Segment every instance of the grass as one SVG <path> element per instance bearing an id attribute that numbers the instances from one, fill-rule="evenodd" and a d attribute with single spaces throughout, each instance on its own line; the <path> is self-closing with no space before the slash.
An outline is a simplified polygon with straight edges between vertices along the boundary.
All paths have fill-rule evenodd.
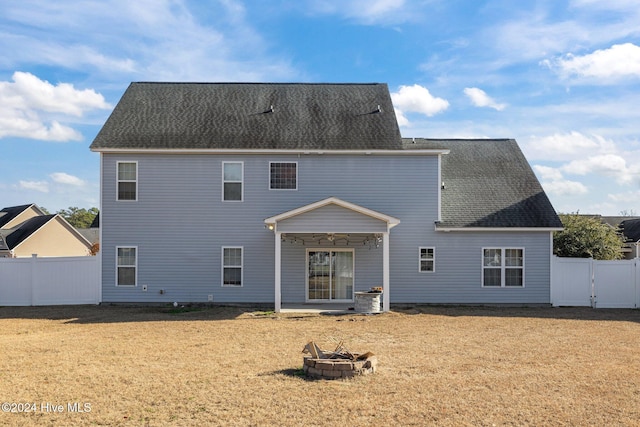
<path id="1" fill-rule="evenodd" d="M 232 307 L 200 307 L 196 310 L 172 311 L 158 307 L 84 306 L 80 307 L 0 307 L 0 402 L 35 403 L 40 409 L 29 413 L 0 413 L 0 425 L 153 425 L 236 425 L 240 426 L 303 425 L 436 425 L 443 426 L 566 425 L 637 425 L 640 421 L 640 311 L 577 308 L 397 307 L 393 312 L 374 316 L 349 315 L 283 314 Z M 310 339 L 329 349 L 342 340 L 350 351 L 376 353 L 380 366 L 376 374 L 344 381 L 307 380 L 301 373 L 302 348 Z M 68 403 L 89 404 L 90 412 L 69 412 Z M 63 404 L 62 413 L 45 410 Z"/>

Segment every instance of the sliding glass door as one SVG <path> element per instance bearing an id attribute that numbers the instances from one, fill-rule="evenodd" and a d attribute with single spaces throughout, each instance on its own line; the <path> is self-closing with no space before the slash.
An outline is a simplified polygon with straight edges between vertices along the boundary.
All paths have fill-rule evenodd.
<path id="1" fill-rule="evenodd" d="M 353 301 L 353 291 L 354 253 L 352 249 L 327 250 L 307 250 L 307 295 L 308 301 Z"/>

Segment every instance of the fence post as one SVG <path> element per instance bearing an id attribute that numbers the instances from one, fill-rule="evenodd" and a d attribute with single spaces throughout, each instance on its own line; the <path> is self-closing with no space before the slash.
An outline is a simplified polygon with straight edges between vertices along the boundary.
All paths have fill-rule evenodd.
<path id="1" fill-rule="evenodd" d="M 31 296 L 30 305 L 33 306 L 37 304 L 35 304 L 36 296 L 36 289 L 37 283 L 36 270 L 37 254 L 32 254 L 31 263 L 30 261 L 31 273 Z"/>
<path id="2" fill-rule="evenodd" d="M 589 258 L 590 262 L 589 263 L 590 267 L 591 285 L 591 307 L 595 309 L 596 307 L 597 309 L 597 298 L 595 286 L 595 269 L 594 260 L 593 258 Z"/>

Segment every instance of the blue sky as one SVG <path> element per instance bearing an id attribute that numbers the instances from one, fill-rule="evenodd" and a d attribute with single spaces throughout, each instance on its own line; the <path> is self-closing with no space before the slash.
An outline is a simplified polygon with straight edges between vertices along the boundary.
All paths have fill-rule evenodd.
<path id="1" fill-rule="evenodd" d="M 640 6 L 636 0 L 492 0 L 269 0 L 87 0 L 79 1 L 24 0 L 0 2 L 0 206 L 34 203 L 53 211 L 73 206 L 88 208 L 99 204 L 99 156 L 87 148 L 131 81 L 381 82 L 388 83 L 403 136 L 434 138 L 516 138 L 558 212 L 617 214 L 622 212 L 640 214 Z"/>

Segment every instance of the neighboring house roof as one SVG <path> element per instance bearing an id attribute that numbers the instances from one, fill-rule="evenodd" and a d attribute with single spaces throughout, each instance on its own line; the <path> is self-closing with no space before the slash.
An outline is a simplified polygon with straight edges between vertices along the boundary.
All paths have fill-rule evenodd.
<path id="1" fill-rule="evenodd" d="M 603 216 L 598 214 L 596 215 L 589 215 L 579 214 L 585 216 L 590 216 L 599 220 L 604 223 L 609 225 L 614 228 L 618 228 L 623 221 L 631 219 L 637 219 L 640 217 L 620 216 Z"/>
<path id="2" fill-rule="evenodd" d="M 0 212 L 0 228 L 4 227 L 26 210 L 33 207 L 39 214 L 44 215 L 44 212 L 34 204 L 26 204 L 28 205 L 23 205 L 3 208 Z"/>
<path id="3" fill-rule="evenodd" d="M 100 226 L 100 215 L 98 212 L 94 218 L 94 219 L 90 225 L 89 228 L 99 228 Z"/>
<path id="4" fill-rule="evenodd" d="M 636 242 L 640 241 L 640 219 L 628 219 L 620 222 L 620 227 L 623 234 L 627 241 Z"/>
<path id="5" fill-rule="evenodd" d="M 54 213 L 53 215 L 45 215 L 34 217 L 9 230 L 5 230 L 5 239 L 8 249 L 13 249 L 43 226 L 45 224 L 56 216 Z"/>
<path id="6" fill-rule="evenodd" d="M 439 229 L 454 228 L 562 228 L 562 223 L 515 140 L 511 139 L 464 140 L 420 139 L 404 138 L 403 143 L 405 149 L 449 149 L 450 153 L 442 156 L 442 184 L 441 197 L 442 221 L 437 225 Z"/>
<path id="7" fill-rule="evenodd" d="M 84 243 L 87 247 L 91 247 L 91 242 L 68 223 L 63 217 L 58 214 L 53 214 L 49 215 L 42 215 L 31 218 L 10 229 L 0 229 L 0 235 L 5 244 L 7 250 L 13 250 L 23 242 L 40 230 L 48 223 L 53 220 L 56 219 L 67 228 L 72 235 L 77 239 Z"/>
<path id="8" fill-rule="evenodd" d="M 130 85 L 89 148 L 96 151 L 148 149 L 251 150 L 303 149 L 316 150 L 402 150 L 401 137 L 387 85 L 378 83 L 362 84 L 253 83 L 151 83 L 139 82 Z"/>

